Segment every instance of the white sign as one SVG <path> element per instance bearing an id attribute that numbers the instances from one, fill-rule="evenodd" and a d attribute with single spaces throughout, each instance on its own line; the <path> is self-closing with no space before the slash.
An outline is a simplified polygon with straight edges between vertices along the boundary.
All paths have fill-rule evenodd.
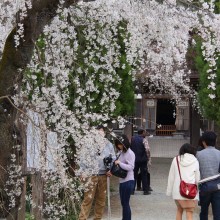
<path id="1" fill-rule="evenodd" d="M 189 101 L 180 101 L 178 104 L 178 106 L 185 107 L 187 107 L 189 105 L 188 102 Z"/>
<path id="2" fill-rule="evenodd" d="M 147 107 L 154 107 L 155 106 L 155 102 L 152 98 L 152 100 L 147 100 L 146 103 Z"/>

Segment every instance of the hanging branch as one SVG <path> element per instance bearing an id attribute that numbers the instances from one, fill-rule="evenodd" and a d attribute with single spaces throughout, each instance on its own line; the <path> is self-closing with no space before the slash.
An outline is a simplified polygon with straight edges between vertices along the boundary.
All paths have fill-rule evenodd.
<path id="1" fill-rule="evenodd" d="M 1 95 L 0 100 L 3 99 L 7 99 L 13 107 L 26 116 L 31 122 L 33 124 L 37 127 L 39 127 L 39 125 L 35 125 L 37 124 L 29 117 L 31 116 L 29 116 L 22 110 L 17 107 L 12 101 L 9 97 L 10 96 L 2 96 Z"/>

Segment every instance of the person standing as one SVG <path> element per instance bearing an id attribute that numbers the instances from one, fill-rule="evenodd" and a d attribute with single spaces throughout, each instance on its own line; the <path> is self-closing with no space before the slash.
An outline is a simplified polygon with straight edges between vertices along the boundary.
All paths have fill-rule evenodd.
<path id="1" fill-rule="evenodd" d="M 142 128 L 138 130 L 138 135 L 132 137 L 131 144 L 131 150 L 134 152 L 135 156 L 135 162 L 134 173 L 135 183 L 133 193 L 134 193 L 137 181 L 139 168 L 140 169 L 142 186 L 143 192 L 144 195 L 148 195 L 150 194 L 148 181 L 147 174 L 148 169 L 147 168 L 148 158 L 144 142 L 144 139 L 146 135 L 146 131 Z"/>
<path id="2" fill-rule="evenodd" d="M 146 135 L 143 142 L 144 142 L 145 149 L 147 154 L 148 159 L 147 168 L 147 175 L 148 183 L 147 181 L 148 185 L 149 191 L 153 191 L 150 184 L 150 169 L 152 161 L 151 158 L 150 148 L 147 135 Z M 141 183 L 141 174 L 139 171 L 137 179 L 137 190 L 140 191 L 142 190 Z M 147 131 L 145 132 L 149 134 Z"/>
<path id="3" fill-rule="evenodd" d="M 78 220 L 87 220 L 89 216 L 93 201 L 94 201 L 94 220 L 101 220 L 104 212 L 105 204 L 106 200 L 107 184 L 107 177 L 111 175 L 110 171 L 106 171 L 106 168 L 103 159 L 112 155 L 112 159 L 116 159 L 114 148 L 111 142 L 106 139 L 105 140 L 106 145 L 102 150 L 102 151 L 97 152 L 97 158 L 94 158 L 94 161 L 99 160 L 98 162 L 99 170 L 97 174 L 96 175 L 92 175 L 89 179 L 89 185 L 88 190 L 84 192 L 84 196 Z M 105 136 L 104 126 L 100 125 L 96 127 L 98 128 L 97 129 L 102 136 Z M 86 170 L 86 166 L 85 164 L 85 168 Z"/>
<path id="4" fill-rule="evenodd" d="M 205 149 L 197 152 L 197 158 L 199 162 L 201 175 L 201 179 L 204 179 L 219 174 L 220 160 L 220 151 L 215 148 L 217 136 L 213 131 L 207 131 L 202 134 L 202 142 Z M 200 216 L 200 220 L 208 220 L 208 214 L 209 206 L 211 203 L 212 207 L 213 219 L 216 220 L 220 220 L 220 191 L 210 192 L 212 193 L 206 193 L 206 194 L 201 191 L 200 192 L 200 203 L 201 209 Z"/>
<path id="5" fill-rule="evenodd" d="M 127 170 L 127 175 L 125 178 L 121 178 L 119 179 L 120 183 L 119 188 L 120 197 L 122 208 L 122 220 L 131 220 L 131 210 L 129 202 L 130 202 L 130 197 L 133 191 L 134 187 L 134 172 L 133 172 L 135 160 L 135 156 L 133 152 L 130 148 L 130 144 L 128 139 L 126 135 L 121 136 L 115 140 L 115 144 L 116 148 L 120 151 L 120 155 L 118 159 L 114 163 L 119 165 L 122 169 Z"/>
<path id="6" fill-rule="evenodd" d="M 205 149 L 205 148 L 202 142 L 202 138 L 201 135 L 198 141 L 197 151 L 201 151 L 201 150 Z"/>
<path id="7" fill-rule="evenodd" d="M 176 216 L 176 220 L 182 220 L 182 217 L 183 211 L 186 211 L 186 216 L 187 220 L 192 220 L 193 218 L 193 213 L 197 203 L 198 198 L 198 194 L 194 199 L 188 199 L 184 197 L 181 196 L 179 191 L 180 181 L 180 177 L 177 162 L 175 157 L 172 162 L 169 173 L 166 194 L 168 196 L 172 196 L 175 201 L 177 208 Z M 194 184 L 195 182 L 197 185 L 200 178 L 199 163 L 196 157 L 195 158 L 196 153 L 196 149 L 191 146 L 190 144 L 186 143 L 181 146 L 181 147 L 179 151 L 179 155 L 178 158 L 180 170 L 182 178 L 185 182 Z"/>

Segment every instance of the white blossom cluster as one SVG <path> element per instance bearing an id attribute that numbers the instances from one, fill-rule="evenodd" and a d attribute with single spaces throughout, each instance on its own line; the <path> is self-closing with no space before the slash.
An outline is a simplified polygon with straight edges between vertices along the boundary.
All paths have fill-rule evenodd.
<path id="1" fill-rule="evenodd" d="M 98 172 L 98 160 L 94 160 L 98 150 L 102 151 L 103 146 L 105 146 L 105 139 L 99 134 L 95 128 L 91 128 L 90 123 L 97 121 L 105 121 L 110 118 L 109 114 L 115 110 L 115 101 L 119 95 L 113 85 L 122 83 L 115 70 L 120 65 L 119 58 L 120 54 L 119 51 L 120 47 L 117 43 L 117 19 L 112 19 L 103 23 L 99 22 L 99 19 L 94 19 L 95 14 L 92 10 L 90 15 L 87 11 L 87 19 L 84 18 L 87 8 L 77 9 L 73 8 L 62 10 L 59 8 L 57 18 L 56 16 L 50 26 L 46 26 L 44 30 L 45 48 L 43 48 L 45 60 L 41 62 L 38 51 L 35 51 L 32 61 L 28 67 L 31 71 L 24 82 L 27 86 L 25 91 L 21 91 L 15 99 L 16 103 L 22 97 L 26 97 L 32 92 L 32 99 L 30 104 L 26 103 L 29 106 L 35 106 L 35 111 L 40 113 L 40 127 L 45 128 L 44 120 L 54 126 L 53 130 L 58 133 L 57 146 L 54 151 L 49 145 L 45 137 L 45 129 L 43 129 L 38 146 L 43 154 L 38 155 L 40 159 L 37 170 L 41 171 L 44 179 L 52 189 L 44 188 L 48 198 L 54 198 L 59 195 L 59 190 L 63 187 L 70 190 L 75 193 L 77 188 L 73 179 L 64 171 L 68 168 L 65 147 L 68 146 L 67 138 L 71 136 L 74 141 L 77 152 L 77 160 L 80 169 L 75 174 L 86 177 Z M 77 40 L 77 33 L 74 27 L 85 26 L 84 32 L 86 45 L 87 49 L 84 52 L 83 56 L 85 65 L 82 67 L 77 65 L 77 56 L 79 44 Z M 92 111 L 88 112 L 88 105 L 94 100 L 89 96 L 95 93 L 100 94 L 99 88 L 101 82 L 103 86 L 103 91 L 100 97 L 101 114 Z M 48 149 L 53 158 L 54 168 L 54 179 L 58 178 L 61 181 L 51 182 L 51 178 L 48 174 L 50 168 L 47 163 L 46 156 Z M 70 96 L 68 88 L 70 84 L 75 86 L 74 112 L 68 109 L 67 103 Z M 56 203 L 48 203 L 42 211 L 53 218 L 57 217 L 54 214 L 59 206 L 55 206 Z M 37 85 L 37 80 L 43 71 L 45 80 L 39 87 Z M 71 26 L 66 20 L 71 13 L 71 21 L 76 26 Z M 81 169 L 81 163 L 85 164 L 90 169 Z M 76 192 L 72 200 L 79 200 L 79 196 Z M 75 73 L 74 78 L 69 75 L 74 71 Z M 92 60 L 98 58 L 98 64 Z M 99 24 L 101 31 L 96 31 Z M 79 193 L 83 186 L 78 186 Z M 94 72 L 90 73 L 88 72 L 92 68 Z M 50 85 L 47 84 L 47 80 L 50 80 Z M 64 212 L 59 209 L 59 213 Z M 99 49 L 103 49 L 104 53 Z M 62 19 L 59 19 L 61 15 Z"/>
<path id="2" fill-rule="evenodd" d="M 186 55 L 190 38 L 190 31 L 196 30 L 203 40 L 203 54 L 206 60 L 210 64 L 209 77 L 210 83 L 208 87 L 211 99 L 215 98 L 216 82 L 216 61 L 220 46 L 219 16 L 213 13 L 212 0 L 210 4 L 204 3 L 202 10 L 195 11 L 177 4 L 175 0 L 168 0 L 160 4 L 156 0 L 142 1 L 132 1 L 120 0 L 116 1 L 98 0 L 91 3 L 82 3 L 77 6 L 63 7 L 64 1 L 60 1 L 60 6 L 57 11 L 57 15 L 49 25 L 45 27 L 44 32 L 37 43 L 43 44 L 40 49 L 36 47 L 34 54 L 26 72 L 23 83 L 26 87 L 13 99 L 18 105 L 21 101 L 29 110 L 39 113 L 36 131 L 39 137 L 37 146 L 40 152 L 37 170 L 41 172 L 47 186 L 44 190 L 49 198 L 53 198 L 55 202 L 47 203 L 43 211 L 52 219 L 58 219 L 66 214 L 65 208 L 59 200 L 59 190 L 64 188 L 71 193 L 69 197 L 73 201 L 79 201 L 79 192 L 86 186 L 78 185 L 77 178 L 70 177 L 66 172 L 69 166 L 67 154 L 73 154 L 69 148 L 69 137 L 73 141 L 76 148 L 76 154 L 72 155 L 76 160 L 75 175 L 85 177 L 97 173 L 98 165 L 94 158 L 98 150 L 102 150 L 106 140 L 102 137 L 92 125 L 96 122 L 106 123 L 110 119 L 116 107 L 115 103 L 120 94 L 118 88 L 124 84 L 117 72 L 117 68 L 125 69 L 125 65 L 120 63 L 120 51 L 121 47 L 118 41 L 118 28 L 124 28 L 125 32 L 124 39 L 127 62 L 134 68 L 129 72 L 134 80 L 141 75 L 143 81 L 149 88 L 154 87 L 164 92 L 169 93 L 177 100 L 183 92 L 190 94 L 189 79 L 190 72 L 186 68 Z M 8 32 L 12 27 L 8 23 L 12 22 L 16 11 L 15 4 L 11 4 L 13 9 L 7 22 L 6 15 L 0 17 Z M 48 140 L 48 135 L 52 129 L 56 134 L 56 143 L 50 144 Z M 23 27 L 21 23 L 18 30 L 19 40 L 22 36 Z M 120 127 L 124 126 L 125 120 L 120 116 L 118 120 Z M 20 16 L 26 16 L 25 8 L 32 7 L 26 4 Z M 0 41 L 0 49 L 3 48 L 5 36 Z M 52 169 L 49 164 L 48 153 L 53 163 Z M 99 99 L 99 108 L 93 104 Z M 119 25 L 121 23 L 126 23 L 126 29 Z M 21 1 L 20 6 L 24 6 L 25 1 Z M 88 169 L 83 169 L 83 164 L 87 165 Z M 31 100 L 26 99 L 31 95 Z M 4 7 L 10 5 L 5 3 Z M 68 107 L 70 102 L 72 107 Z"/>
<path id="3" fill-rule="evenodd" d="M 1 57 L 4 47 L 5 42 L 7 37 L 15 25 L 15 16 L 17 9 L 16 1 L 14 0 L 10 1 L 0 1 L 0 38 L 0 57 Z"/>
<path id="4" fill-rule="evenodd" d="M 12 29 L 16 27 L 15 44 L 16 48 L 18 45 L 19 47 L 20 41 L 24 36 L 23 37 L 24 28 L 22 23 L 23 19 L 27 16 L 27 10 L 32 8 L 32 4 L 31 0 L 2 0 L 4 1 L 0 1 L 0 48 L 0 57 L 1 57 L 6 39 L 12 30 Z"/>
<path id="5" fill-rule="evenodd" d="M 23 183 L 24 183 L 24 179 L 22 176 L 22 168 L 21 166 L 17 164 L 16 156 L 15 154 L 11 154 L 11 162 L 7 170 L 9 174 L 9 177 L 7 181 L 6 182 L 6 186 L 5 191 L 7 194 L 9 198 L 9 209 L 11 209 L 15 207 L 16 205 L 16 199 L 19 198 L 22 193 Z"/>
<path id="6" fill-rule="evenodd" d="M 20 39 L 21 41 L 24 36 L 23 34 L 24 32 L 24 27 L 22 22 L 27 15 L 27 10 L 32 8 L 32 4 L 31 0 L 21 0 L 17 2 L 17 11 L 19 11 L 19 23 L 18 21 L 17 26 L 16 35 L 14 36 L 15 42 L 15 47 L 18 47 L 20 44 Z"/>
<path id="7" fill-rule="evenodd" d="M 59 197 L 60 191 L 63 187 L 63 183 L 62 185 L 60 178 L 59 180 L 59 175 L 56 175 L 56 173 L 51 171 L 51 172 L 46 171 L 46 172 L 43 173 L 48 176 L 44 176 L 44 181 L 45 179 L 44 185 L 45 183 L 44 190 L 44 194 L 46 197 L 47 198 L 45 202 L 44 200 L 44 207 L 41 207 L 44 214 L 44 215 L 48 216 L 47 218 L 53 220 L 51 219 L 56 219 L 58 220 L 63 217 L 65 217 L 66 213 L 65 204 L 64 205 Z M 71 202 L 71 199 L 75 199 L 76 198 L 72 196 L 71 195 L 69 199 Z M 74 189 L 75 191 L 75 186 Z"/>
<path id="8" fill-rule="evenodd" d="M 132 19 L 131 25 L 129 30 L 132 34 L 133 39 L 132 40 L 131 55 L 137 55 L 136 59 L 141 63 L 141 68 L 140 72 L 147 70 L 143 77 L 150 80 L 151 84 L 149 87 L 154 87 L 159 88 L 164 92 L 170 93 L 176 99 L 180 96 L 182 91 L 188 93 L 190 89 L 188 81 L 189 73 L 187 70 L 185 56 L 188 48 L 189 30 L 198 24 L 197 16 L 189 11 L 184 10 L 184 8 L 172 7 L 168 4 L 161 5 L 155 1 L 146 1 L 142 6 L 140 11 L 140 5 L 137 3 L 132 5 L 134 10 L 133 14 L 128 14 Z"/>
<path id="9" fill-rule="evenodd" d="M 127 18 L 130 22 L 130 27 L 129 31 L 133 39 L 131 41 L 132 45 L 130 45 L 131 51 L 130 61 L 137 61 L 141 63 L 141 72 L 145 71 L 146 74 L 142 74 L 142 81 L 150 82 L 148 87 L 159 88 L 164 92 L 169 93 L 176 99 L 178 99 L 182 92 L 191 93 L 192 98 L 195 95 L 190 91 L 189 82 L 189 77 L 190 73 L 187 69 L 186 62 L 186 55 L 188 48 L 188 42 L 190 39 L 190 31 L 195 30 L 202 38 L 203 42 L 204 56 L 209 63 L 212 70 L 208 80 L 216 77 L 216 62 L 219 52 L 219 41 L 220 37 L 219 26 L 220 22 L 219 15 L 213 14 L 214 2 L 206 3 L 201 0 L 202 7 L 199 11 L 192 11 L 176 4 L 176 1 L 166 1 L 162 4 L 155 1 L 145 1 L 141 3 L 138 1 L 133 2 L 128 10 L 129 4 L 123 1 L 119 1 L 113 5 L 117 6 L 113 9 L 117 12 L 116 8 L 120 8 L 120 12 L 124 13 Z M 210 98 L 216 97 L 212 94 L 215 90 L 215 87 L 212 79 L 208 88 L 210 91 Z M 144 76 L 148 79 L 143 80 Z"/>
<path id="10" fill-rule="evenodd" d="M 207 13 L 202 17 L 203 21 L 203 25 L 200 24 L 200 33 L 203 40 L 202 42 L 203 56 L 209 65 L 209 69 L 207 71 L 208 75 L 207 80 L 209 83 L 207 88 L 209 91 L 209 95 L 208 95 L 210 99 L 215 99 L 216 97 L 216 80 L 217 76 L 216 74 L 217 68 L 217 64 L 216 62 L 219 57 L 220 51 L 220 31 L 218 27 L 220 23 L 220 18 L 219 14 L 214 17 L 210 17 L 208 13 Z M 213 11 L 213 6 L 212 4 L 208 5 L 209 4 L 205 3 L 204 2 L 203 7 L 207 9 L 210 9 L 210 11 Z"/>

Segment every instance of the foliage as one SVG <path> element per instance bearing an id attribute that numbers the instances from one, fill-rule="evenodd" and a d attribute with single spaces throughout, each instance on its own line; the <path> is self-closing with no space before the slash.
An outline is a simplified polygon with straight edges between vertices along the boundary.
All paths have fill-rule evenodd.
<path id="1" fill-rule="evenodd" d="M 34 216 L 27 212 L 26 211 L 25 220 L 34 220 Z"/>
<path id="2" fill-rule="evenodd" d="M 219 109 L 220 103 L 219 99 L 220 93 L 220 54 L 218 50 L 214 48 L 213 55 L 214 61 L 210 61 L 205 55 L 205 51 L 206 49 L 204 45 L 204 41 L 195 30 L 192 36 L 192 40 L 194 44 L 189 50 L 189 54 L 191 54 L 192 62 L 191 69 L 193 69 L 199 73 L 198 99 L 200 110 L 203 116 L 208 119 L 213 120 L 220 126 L 220 113 Z M 215 0 L 215 13 L 219 13 L 219 2 Z M 212 34 L 211 42 L 215 43 L 215 36 L 216 35 Z M 215 63 L 213 69 L 213 62 Z"/>
<path id="3" fill-rule="evenodd" d="M 125 40 L 129 40 L 129 34 L 127 30 L 127 22 L 123 19 L 118 25 L 118 43 L 120 46 L 120 52 L 121 56 L 119 62 L 121 63 L 120 67 L 116 68 L 116 72 L 120 77 L 122 82 L 118 90 L 120 94 L 118 100 L 116 100 L 116 108 L 114 112 L 114 116 L 126 116 L 133 115 L 134 111 L 134 82 L 133 82 L 131 73 L 133 69 L 133 68 L 129 63 L 127 60 Z"/>
<path id="4" fill-rule="evenodd" d="M 100 81 L 100 74 L 108 74 L 108 69 L 100 69 L 96 71 L 95 65 L 105 64 L 105 62 L 100 60 L 99 56 L 106 56 L 108 52 L 107 48 L 99 42 L 95 41 L 95 43 L 85 37 L 88 33 L 88 26 L 84 25 L 84 26 L 76 26 L 77 35 L 77 39 L 79 43 L 77 51 L 77 57 L 75 62 L 75 66 L 74 70 L 70 74 L 70 79 L 75 79 L 78 75 L 77 71 L 79 67 L 84 73 L 79 77 L 79 82 L 82 87 L 82 91 L 89 91 L 88 86 L 88 79 L 93 76 L 93 81 L 96 87 L 97 87 L 98 93 L 95 91 L 90 92 L 90 98 L 92 101 L 88 102 L 88 97 L 84 96 L 81 100 L 81 102 L 86 102 L 86 109 L 87 113 L 92 112 L 97 113 L 101 113 L 103 110 L 103 103 L 99 101 L 103 98 L 102 97 L 103 93 L 105 93 L 105 82 Z M 134 106 L 134 88 L 131 74 L 132 68 L 128 62 L 126 56 L 126 49 L 124 41 L 125 39 L 129 40 L 128 34 L 126 29 L 127 23 L 124 21 L 118 23 L 116 31 L 110 29 L 113 35 L 112 42 L 113 44 L 116 37 L 116 42 L 119 47 L 119 62 L 118 67 L 115 68 L 116 76 L 115 74 L 115 83 L 110 85 L 120 93 L 117 99 L 115 104 L 116 106 L 112 113 L 112 117 L 131 115 L 133 114 Z M 70 96 L 68 102 L 69 110 L 70 108 L 72 112 L 76 110 L 74 103 L 74 101 L 77 97 L 77 87 L 73 80 L 68 87 Z M 99 35 L 99 31 L 102 31 L 102 28 L 98 21 L 96 21 L 95 29 L 93 35 Z M 95 56 L 87 63 L 88 51 L 92 49 Z M 107 108 L 111 109 L 111 103 L 107 104 Z M 97 46 L 94 49 L 94 43 Z M 85 73 L 86 68 L 88 73 Z M 120 83 L 116 82 L 118 79 Z M 90 65 L 92 61 L 93 65 Z M 96 76 L 94 77 L 94 72 Z"/>
<path id="5" fill-rule="evenodd" d="M 210 99 L 209 94 L 210 96 L 210 89 L 209 84 L 210 86 L 210 80 L 209 75 L 207 72 L 209 69 L 209 65 L 204 59 L 201 52 L 201 49 L 198 48 L 199 42 L 197 45 L 197 51 L 198 55 L 196 56 L 195 61 L 196 67 L 199 73 L 199 84 L 198 99 L 200 106 L 200 108 L 205 118 L 216 121 L 217 124 L 220 125 L 220 113 L 219 109 L 220 103 L 219 99 L 220 95 L 220 56 L 216 61 L 216 68 L 217 66 L 216 76 L 214 80 L 211 81 L 216 84 L 215 85 L 215 90 L 214 88 L 215 93 L 215 97 L 214 99 Z"/>

